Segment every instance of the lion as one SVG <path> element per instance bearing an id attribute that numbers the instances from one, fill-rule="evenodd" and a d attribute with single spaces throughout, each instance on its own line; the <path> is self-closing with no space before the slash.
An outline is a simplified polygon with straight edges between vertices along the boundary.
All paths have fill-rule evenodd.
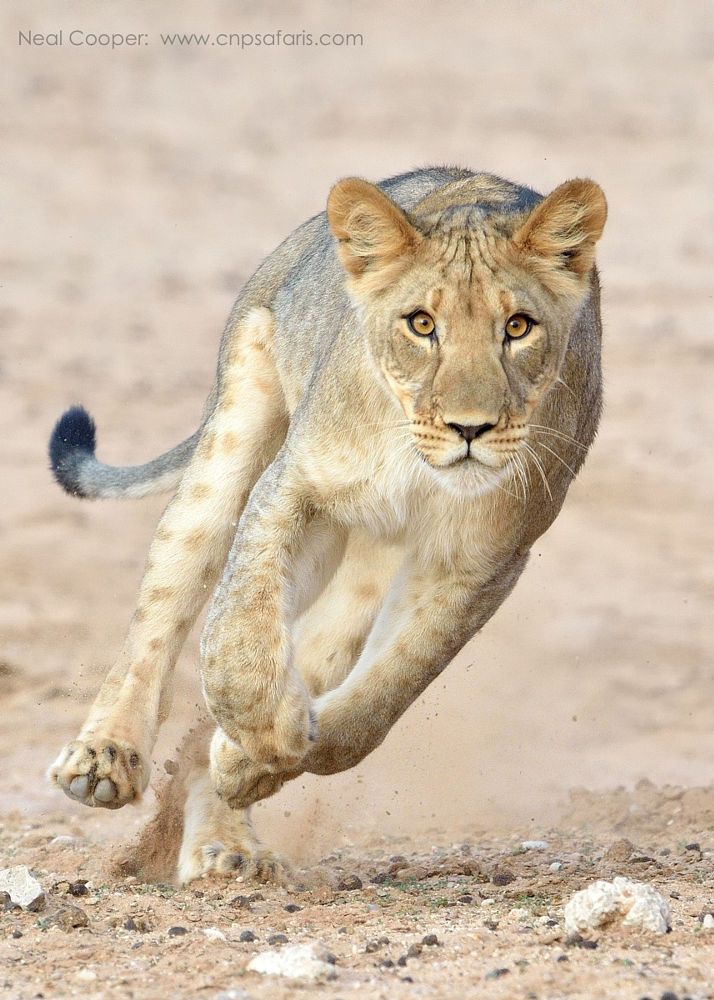
<path id="1" fill-rule="evenodd" d="M 601 324 L 595 250 L 607 217 L 605 194 L 592 179 L 567 180 L 547 196 L 497 177 L 455 168 L 427 168 L 373 184 L 358 178 L 341 179 L 331 190 L 325 211 L 300 226 L 261 265 L 237 298 L 221 341 L 217 373 L 198 431 L 166 454 L 142 466 L 115 469 L 96 460 L 94 422 L 80 406 L 61 417 L 49 442 L 52 468 L 61 486 L 78 497 L 139 497 L 174 490 L 152 542 L 128 636 L 75 741 L 64 747 L 48 772 L 52 782 L 78 803 L 112 810 L 139 800 L 149 781 L 149 761 L 159 728 L 170 711 L 172 671 L 181 646 L 207 598 L 212 595 L 201 639 L 200 668 L 209 721 L 190 734 L 176 774 L 160 794 L 159 809 L 134 857 L 135 869 L 148 877 L 170 862 L 181 884 L 212 871 L 279 878 L 279 860 L 255 838 L 248 809 L 303 773 L 330 774 L 351 768 L 377 747 L 407 708 L 499 608 L 522 574 L 532 545 L 553 522 L 596 434 L 601 406 Z"/>

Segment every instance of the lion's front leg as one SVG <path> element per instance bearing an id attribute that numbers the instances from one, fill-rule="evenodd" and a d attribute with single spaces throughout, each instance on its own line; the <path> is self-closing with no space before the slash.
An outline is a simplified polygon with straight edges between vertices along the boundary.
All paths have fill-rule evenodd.
<path id="1" fill-rule="evenodd" d="M 287 419 L 282 391 L 275 367 L 265 346 L 272 336 L 272 315 L 268 309 L 255 309 L 234 329 L 232 353 L 227 354 L 216 406 L 204 428 L 197 447 L 176 494 L 161 519 L 150 551 L 136 609 L 121 656 L 106 678 L 77 738 L 63 749 L 48 771 L 50 780 L 72 798 L 87 805 L 114 809 L 139 799 L 148 784 L 151 752 L 160 726 L 169 711 L 172 670 L 187 634 L 213 587 L 224 564 L 246 499 L 258 476 L 284 436 Z"/>
<path id="2" fill-rule="evenodd" d="M 283 452 L 265 473 L 254 490 L 229 557 L 227 569 L 208 616 L 202 639 L 202 677 L 207 706 L 229 741 L 239 746 L 248 758 L 274 772 L 295 770 L 300 764 L 314 737 L 314 720 L 306 687 L 293 662 L 291 629 L 297 612 L 302 588 L 295 584 L 295 568 L 315 519 L 296 472 Z"/>

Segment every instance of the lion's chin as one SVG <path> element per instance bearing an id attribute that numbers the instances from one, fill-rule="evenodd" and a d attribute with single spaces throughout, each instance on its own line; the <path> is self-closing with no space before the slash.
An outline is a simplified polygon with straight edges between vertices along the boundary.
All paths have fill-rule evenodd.
<path id="1" fill-rule="evenodd" d="M 489 492 L 497 487 L 507 473 L 507 464 L 500 463 L 496 466 L 483 462 L 481 458 L 472 454 L 468 454 L 462 453 L 438 464 L 425 458 L 425 462 L 433 478 L 440 486 L 451 494 L 466 497 L 478 496 Z"/>

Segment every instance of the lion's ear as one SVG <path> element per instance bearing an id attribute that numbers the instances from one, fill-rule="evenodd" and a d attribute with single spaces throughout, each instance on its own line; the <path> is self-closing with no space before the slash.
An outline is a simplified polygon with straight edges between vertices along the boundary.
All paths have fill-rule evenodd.
<path id="1" fill-rule="evenodd" d="M 603 191 L 594 181 L 587 179 L 574 179 L 561 185 L 536 206 L 513 237 L 515 244 L 535 262 L 539 261 L 552 269 L 564 270 L 579 277 L 586 275 L 594 265 L 595 245 L 602 234 L 607 215 L 607 204 Z"/>
<path id="2" fill-rule="evenodd" d="M 403 210 L 374 185 L 359 178 L 348 178 L 338 182 L 331 190 L 327 204 L 327 215 L 330 227 L 339 244 L 339 257 L 347 274 L 357 284 L 364 278 L 374 292 L 386 286 L 417 248 L 422 238 Z"/>

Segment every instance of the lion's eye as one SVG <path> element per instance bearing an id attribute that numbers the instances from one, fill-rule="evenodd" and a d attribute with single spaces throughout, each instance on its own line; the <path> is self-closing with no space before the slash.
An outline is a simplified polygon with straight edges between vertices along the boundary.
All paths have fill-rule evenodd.
<path id="1" fill-rule="evenodd" d="M 531 318 L 524 314 L 515 314 L 509 318 L 505 326 L 505 334 L 512 339 L 518 339 L 527 335 L 532 329 L 534 322 Z"/>
<path id="2" fill-rule="evenodd" d="M 420 336 L 430 336 L 435 330 L 436 325 L 434 319 L 425 311 L 419 310 L 406 317 L 410 330 L 414 333 Z"/>

